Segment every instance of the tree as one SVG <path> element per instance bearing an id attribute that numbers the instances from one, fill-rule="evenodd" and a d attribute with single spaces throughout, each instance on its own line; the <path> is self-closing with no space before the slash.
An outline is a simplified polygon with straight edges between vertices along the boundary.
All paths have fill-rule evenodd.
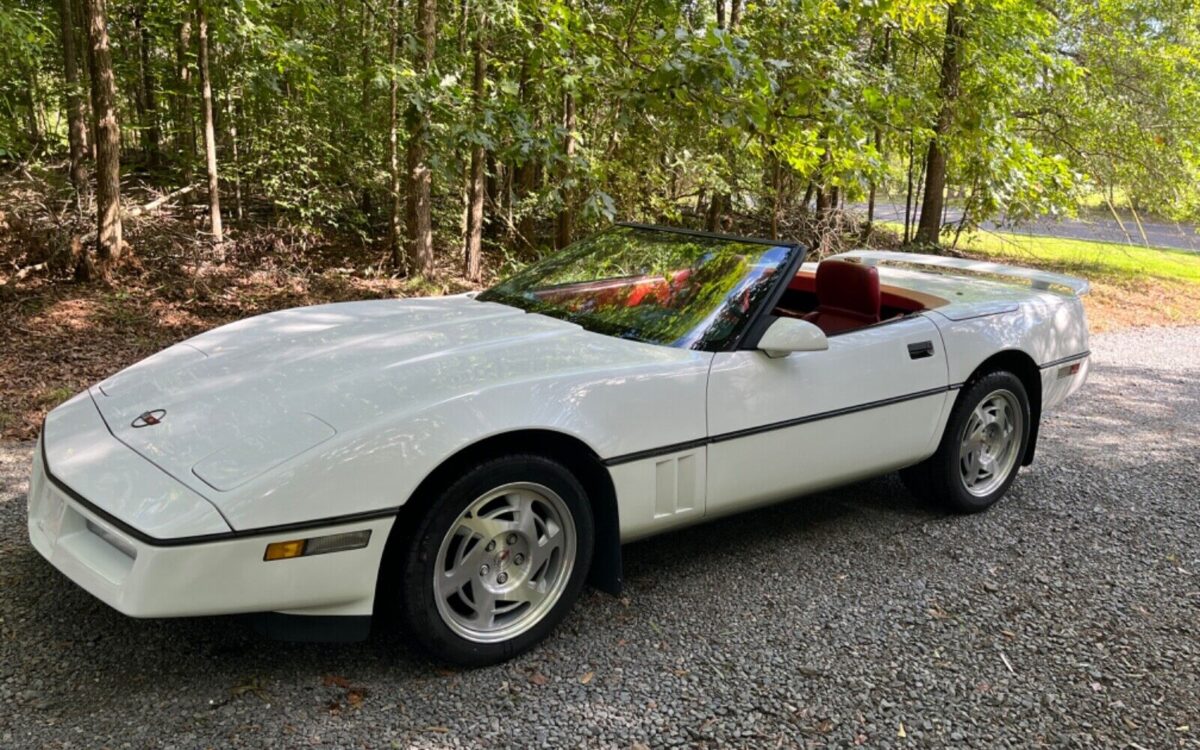
<path id="1" fill-rule="evenodd" d="M 951 1 L 947 13 L 946 27 L 938 91 L 941 104 L 931 140 L 928 147 L 925 169 L 925 186 L 920 215 L 915 238 L 918 243 L 936 244 L 939 238 L 945 201 L 947 158 L 946 146 L 943 142 L 950 130 L 955 113 L 959 91 L 964 45 L 965 12 L 964 1 Z"/>
<path id="2" fill-rule="evenodd" d="M 159 167 L 161 159 L 159 119 L 155 77 L 151 59 L 153 43 L 153 35 L 146 26 L 144 15 L 140 8 L 134 13 L 134 24 L 138 34 L 141 108 L 145 120 L 142 124 L 145 132 L 145 149 L 147 160 L 152 168 Z"/>
<path id="3" fill-rule="evenodd" d="M 176 78 L 173 98 L 174 108 L 174 142 L 177 153 L 181 161 L 185 181 L 191 182 L 192 161 L 196 147 L 194 120 L 191 107 L 191 71 L 189 60 L 191 45 L 191 22 L 189 18 L 185 18 L 178 23 L 175 36 L 176 52 L 175 68 Z"/>
<path id="4" fill-rule="evenodd" d="M 560 248 L 570 244 L 574 226 L 574 208 L 572 204 L 573 196 L 569 184 L 571 179 L 570 174 L 576 146 L 576 109 L 575 98 L 571 91 L 563 91 L 563 166 L 560 178 L 562 199 L 562 205 L 558 214 L 555 247 Z"/>
<path id="5" fill-rule="evenodd" d="M 469 281 L 477 282 L 481 280 L 482 268 L 482 237 L 484 217 L 486 157 L 483 139 L 477 132 L 472 146 L 469 170 L 467 219 L 464 255 L 464 275 Z M 473 70 L 472 83 L 472 103 L 475 117 L 481 126 L 487 81 L 487 52 L 485 16 L 479 12 L 476 22 L 475 34 L 472 44 Z"/>
<path id="6" fill-rule="evenodd" d="M 212 241 L 220 261 L 224 261 L 223 244 L 223 229 L 220 206 L 218 168 L 213 110 L 209 55 L 209 25 L 204 0 L 197 0 L 195 10 L 198 34 L 198 63 L 202 92 L 206 164 L 208 179 L 208 188 L 210 223 Z"/>
<path id="7" fill-rule="evenodd" d="M 431 196 L 432 172 L 428 163 L 430 130 L 429 111 L 414 101 L 409 104 L 405 120 L 408 131 L 407 167 L 408 187 L 406 198 L 406 229 L 408 244 L 408 260 L 411 266 L 410 270 L 427 277 L 433 277 L 435 270 L 432 231 Z M 413 67 L 418 77 L 422 79 L 430 72 L 435 53 L 436 37 L 436 0 L 416 0 L 416 46 Z"/>
<path id="8" fill-rule="evenodd" d="M 76 45 L 75 23 L 72 0 L 59 0 L 58 6 L 61 30 L 61 43 L 64 61 L 64 77 L 66 88 L 69 154 L 70 164 L 69 168 L 70 180 L 75 191 L 76 211 L 82 211 L 82 195 L 87 191 L 87 169 L 84 163 L 87 136 Z"/>
<path id="9" fill-rule="evenodd" d="M 96 196 L 98 213 L 96 251 L 98 263 L 96 268 L 85 250 L 76 274 L 86 280 L 97 273 L 106 278 L 112 267 L 120 258 L 123 249 L 120 198 L 120 133 L 116 110 L 116 90 L 108 36 L 106 0 L 87 0 L 85 4 L 89 43 L 89 53 L 96 151 Z"/>
<path id="10" fill-rule="evenodd" d="M 388 185 L 389 208 L 388 225 L 388 239 L 391 249 L 393 267 L 400 269 L 406 268 L 405 251 L 405 240 L 402 221 L 402 196 L 399 151 L 399 85 L 397 67 L 397 57 L 399 42 L 399 31 L 401 4 L 400 0 L 392 0 L 389 21 L 388 68 L 390 113 L 388 139 L 389 158 L 388 167 L 389 180 Z"/>

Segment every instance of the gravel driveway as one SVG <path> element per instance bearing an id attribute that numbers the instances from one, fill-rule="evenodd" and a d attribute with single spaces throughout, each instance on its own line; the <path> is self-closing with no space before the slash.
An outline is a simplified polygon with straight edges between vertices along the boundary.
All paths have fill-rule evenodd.
<path id="1" fill-rule="evenodd" d="M 450 671 L 431 664 L 388 633 L 351 645 L 293 645 L 260 640 L 238 618 L 132 621 L 96 602 L 43 562 L 26 542 L 24 500 L 30 444 L 0 446 L 0 747 L 346 747 L 775 746 L 1200 747 L 1200 344 L 1200 329 L 1142 330 L 1094 337 L 1095 369 L 1088 387 L 1045 421 L 1036 464 L 1023 472 L 1005 501 L 982 516 L 948 517 L 920 506 L 892 476 L 626 547 L 628 587 L 624 598 L 587 594 L 549 643 L 512 663 L 475 671 Z"/>

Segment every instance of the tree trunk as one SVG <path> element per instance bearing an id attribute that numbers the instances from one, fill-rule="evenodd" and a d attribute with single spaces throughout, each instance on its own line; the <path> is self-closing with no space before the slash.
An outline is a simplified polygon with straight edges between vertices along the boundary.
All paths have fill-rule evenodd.
<path id="1" fill-rule="evenodd" d="M 706 231 L 715 232 L 720 231 L 724 223 L 725 214 L 729 211 L 732 201 L 729 193 L 722 191 L 716 191 L 713 196 L 706 219 Z M 725 161 L 730 185 L 733 185 L 736 173 L 736 166 L 733 162 L 735 150 L 732 145 L 731 140 L 727 135 L 722 135 L 719 140 L 719 149 Z M 733 0 L 728 27 L 729 32 L 736 31 L 736 27 L 740 19 L 740 11 L 739 0 Z M 717 0 L 716 4 L 717 16 L 717 26 L 722 29 L 726 29 L 725 10 L 725 0 Z"/>
<path id="2" fill-rule="evenodd" d="M 472 149 L 470 168 L 464 267 L 464 274 L 469 281 L 480 282 L 482 273 L 482 236 L 485 198 L 485 179 L 486 155 L 482 143 L 477 140 Z M 478 19 L 473 48 L 474 67 L 473 74 L 473 102 L 477 125 L 482 126 L 483 103 L 486 93 L 486 59 L 485 18 L 481 12 Z"/>
<path id="3" fill-rule="evenodd" d="M 534 77 L 530 56 L 527 51 L 522 60 L 519 73 L 519 87 L 518 98 L 520 109 L 528 115 L 530 122 L 536 124 L 536 105 L 533 100 L 532 89 Z M 536 180 L 536 163 L 532 155 L 523 155 L 522 160 L 516 165 L 513 176 L 517 201 L 523 201 L 534 193 Z M 517 242 L 520 247 L 531 248 L 534 244 L 535 222 L 531 211 L 525 208 L 517 227 Z M 510 201 L 510 214 L 512 206 Z"/>
<path id="4" fill-rule="evenodd" d="M 152 34 L 146 27 L 140 11 L 134 17 L 135 25 L 139 33 L 140 63 L 142 103 L 145 117 L 146 139 L 146 154 L 148 163 L 151 168 L 157 168 L 161 162 L 160 137 L 155 79 L 151 62 L 151 53 L 153 42 Z"/>
<path id="5" fill-rule="evenodd" d="M 122 229 L 120 207 L 120 135 L 115 103 L 116 91 L 107 29 L 106 0 L 86 0 L 86 14 L 89 43 L 89 55 L 96 149 L 97 175 L 96 197 L 98 210 L 96 255 L 98 262 L 95 270 L 105 278 L 120 258 L 122 250 Z M 85 250 L 76 274 L 85 279 L 94 276 L 91 261 Z"/>
<path id="6" fill-rule="evenodd" d="M 38 117 L 37 76 L 37 63 L 31 63 L 26 72 L 26 88 L 21 96 L 27 104 L 26 118 L 27 128 L 27 136 L 30 143 L 30 154 L 36 154 L 41 150 L 42 142 L 42 128 Z"/>
<path id="7" fill-rule="evenodd" d="M 64 58 L 64 77 L 66 88 L 70 166 L 70 180 L 75 191 L 76 211 L 82 211 L 82 197 L 87 189 L 87 171 L 84 162 L 87 137 L 79 76 L 74 17 L 71 0 L 59 0 L 59 10 L 61 26 L 61 36 Z"/>
<path id="8" fill-rule="evenodd" d="M 231 169 L 233 177 L 234 187 L 235 215 L 238 221 L 242 221 L 243 215 L 242 190 L 241 185 L 239 161 L 238 130 L 238 114 L 241 110 L 241 100 L 240 95 L 237 107 L 237 114 L 232 103 L 230 90 L 233 86 L 227 86 L 225 92 L 225 110 L 228 127 L 229 142 L 231 159 Z"/>
<path id="9" fill-rule="evenodd" d="M 431 190 L 431 171 L 428 162 L 428 141 L 430 125 L 428 112 L 410 106 L 406 115 L 406 124 L 409 136 L 407 156 L 408 189 L 406 197 L 406 229 L 410 262 L 414 271 L 426 277 L 432 277 L 435 271 L 432 241 Z M 417 45 L 413 63 L 416 76 L 420 80 L 427 74 L 434 58 L 436 38 L 436 0 L 417 0 L 416 19 Z"/>
<path id="10" fill-rule="evenodd" d="M 946 155 L 942 141 L 949 132 L 955 110 L 962 64 L 964 23 L 963 4 L 955 2 L 949 5 L 939 86 L 941 106 L 926 158 L 924 195 L 915 240 L 920 243 L 935 244 L 939 237 L 946 182 Z"/>
<path id="11" fill-rule="evenodd" d="M 182 152 L 184 177 L 185 182 L 191 182 L 193 158 L 195 153 L 195 137 L 194 118 L 192 113 L 190 92 L 191 80 L 189 58 L 191 39 L 191 21 L 186 19 L 179 23 L 176 36 L 176 62 L 177 78 L 174 99 L 175 106 L 174 121 L 176 150 Z"/>
<path id="12" fill-rule="evenodd" d="M 398 269 L 407 267 L 405 255 L 402 218 L 401 176 L 399 158 L 399 139 L 398 78 L 396 74 L 397 53 L 399 44 L 399 28 L 401 4 L 400 0 L 393 0 L 391 10 L 388 59 L 389 69 L 390 116 L 389 133 L 389 225 L 388 237 L 391 249 L 393 266 Z"/>
<path id="13" fill-rule="evenodd" d="M 86 159 L 95 159 L 95 134 L 93 113 L 95 108 L 91 98 L 91 86 L 90 46 L 86 8 L 83 0 L 69 0 L 73 20 L 74 44 L 76 55 L 76 65 L 79 75 L 81 91 L 81 104 L 85 126 L 84 133 L 84 154 Z"/>
<path id="14" fill-rule="evenodd" d="M 360 55 L 359 60 L 360 111 L 365 116 L 372 111 L 371 104 L 371 85 L 373 73 L 373 48 L 375 39 L 370 25 L 375 11 L 370 7 L 369 0 L 362 0 L 359 21 Z M 374 213 L 372 181 L 363 181 L 359 190 L 359 203 L 362 214 L 369 219 Z"/>
<path id="15" fill-rule="evenodd" d="M 224 262 L 223 239 L 223 228 L 220 210 L 219 184 L 210 69 L 209 64 L 209 49 L 208 20 L 203 0 L 196 0 L 195 8 L 198 32 L 198 62 L 203 102 L 204 134 L 209 200 L 210 221 L 212 240 L 216 253 L 218 262 Z"/>
<path id="16" fill-rule="evenodd" d="M 559 185 L 569 182 L 576 145 L 576 106 L 573 94 L 568 91 L 563 94 L 564 159 Z M 574 219 L 573 190 L 562 186 L 561 191 L 563 204 L 557 220 L 556 249 L 570 244 L 573 231 Z"/>

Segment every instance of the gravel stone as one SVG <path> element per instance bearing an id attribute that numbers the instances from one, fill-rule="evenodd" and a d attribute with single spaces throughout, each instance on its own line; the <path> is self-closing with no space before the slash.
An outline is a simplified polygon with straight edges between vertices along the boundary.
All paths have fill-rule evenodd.
<path id="1" fill-rule="evenodd" d="M 1174 747 L 1200 745 L 1200 430 L 1200 328 L 1140 329 L 1093 337 L 1094 366 L 1088 386 L 1045 420 L 1034 466 L 1024 469 L 1005 500 L 985 514 L 949 517 L 912 499 L 893 474 L 626 547 L 627 590 L 620 598 L 589 592 L 545 645 L 510 663 L 474 671 L 449 670 L 430 662 L 393 633 L 377 632 L 365 643 L 340 645 L 287 644 L 262 640 L 238 617 L 137 621 L 114 612 L 57 573 L 27 544 L 25 498 L 32 444 L 0 444 L 0 747 L 547 747 L 653 748 L 670 747 Z"/>

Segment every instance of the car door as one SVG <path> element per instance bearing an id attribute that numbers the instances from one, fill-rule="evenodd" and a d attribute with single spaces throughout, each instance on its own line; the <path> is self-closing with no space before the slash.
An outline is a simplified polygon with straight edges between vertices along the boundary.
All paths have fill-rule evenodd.
<path id="1" fill-rule="evenodd" d="M 707 515 L 714 515 L 793 496 L 913 464 L 936 450 L 937 434 L 950 395 L 946 359 L 936 325 L 923 316 L 913 316 L 828 337 L 827 351 L 798 352 L 774 359 L 759 351 L 737 351 L 716 354 L 710 373 L 707 400 L 709 444 L 707 458 Z"/>

